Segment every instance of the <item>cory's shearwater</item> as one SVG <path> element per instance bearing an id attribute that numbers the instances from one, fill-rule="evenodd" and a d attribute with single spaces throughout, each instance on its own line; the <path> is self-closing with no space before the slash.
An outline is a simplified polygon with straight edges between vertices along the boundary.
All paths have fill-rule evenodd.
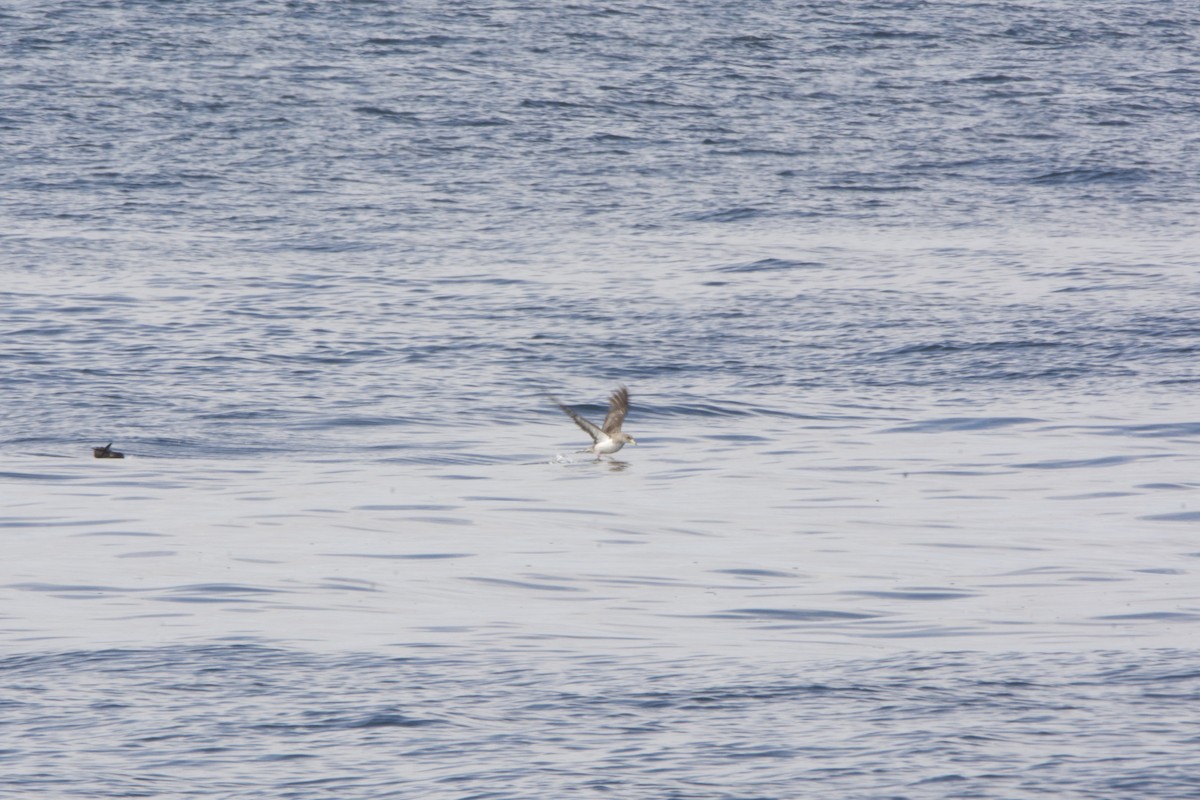
<path id="1" fill-rule="evenodd" d="M 602 426 L 598 426 L 586 419 L 551 395 L 550 399 L 593 439 L 593 445 L 585 450 L 596 455 L 598 459 L 602 455 L 616 453 L 627 443 L 637 444 L 634 437 L 620 430 L 629 407 L 629 393 L 627 388 L 623 386 L 611 393 L 609 400 L 609 409 Z"/>

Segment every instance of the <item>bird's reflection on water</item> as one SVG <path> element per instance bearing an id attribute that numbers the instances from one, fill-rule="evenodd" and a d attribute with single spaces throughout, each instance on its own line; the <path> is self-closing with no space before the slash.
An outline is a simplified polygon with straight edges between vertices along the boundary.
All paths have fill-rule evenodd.
<path id="1" fill-rule="evenodd" d="M 597 458 L 577 459 L 564 455 L 560 453 L 555 456 L 551 463 L 567 466 L 605 466 L 611 471 L 617 472 L 622 471 L 631 466 L 631 462 L 622 461 L 608 458 Z M 535 463 L 544 463 L 542 462 L 532 462 Z"/>

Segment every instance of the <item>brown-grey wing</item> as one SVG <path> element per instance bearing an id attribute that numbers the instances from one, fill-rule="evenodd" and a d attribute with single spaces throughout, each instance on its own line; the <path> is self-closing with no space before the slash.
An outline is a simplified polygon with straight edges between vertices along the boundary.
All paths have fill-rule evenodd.
<path id="1" fill-rule="evenodd" d="M 598 442 L 603 433 L 598 427 L 588 420 L 584 418 L 568 406 L 562 403 L 552 396 L 549 396 L 551 400 L 582 429 L 592 438 L 593 442 Z"/>
<path id="2" fill-rule="evenodd" d="M 612 435 L 620 432 L 622 424 L 627 414 L 629 406 L 629 393 L 627 388 L 623 386 L 612 393 L 609 399 L 609 409 L 602 427 L 603 432 Z"/>

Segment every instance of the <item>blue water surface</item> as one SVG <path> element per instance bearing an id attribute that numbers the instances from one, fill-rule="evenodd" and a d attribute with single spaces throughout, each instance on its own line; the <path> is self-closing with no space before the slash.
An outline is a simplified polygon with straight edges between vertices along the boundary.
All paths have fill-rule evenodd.
<path id="1" fill-rule="evenodd" d="M 530 798 L 580 793 L 628 798 L 961 797 L 1191 798 L 1200 776 L 1195 754 L 1199 529 L 1200 254 L 1196 121 L 1200 116 L 1200 8 L 1178 2 L 504 3 L 49 0 L 0 8 L 0 600 L 0 795 L 22 797 Z M 601 464 L 577 452 L 588 440 L 544 395 L 550 391 L 599 422 L 610 390 L 629 385 L 634 446 Z M 127 459 L 96 461 L 90 448 L 112 441 Z"/>

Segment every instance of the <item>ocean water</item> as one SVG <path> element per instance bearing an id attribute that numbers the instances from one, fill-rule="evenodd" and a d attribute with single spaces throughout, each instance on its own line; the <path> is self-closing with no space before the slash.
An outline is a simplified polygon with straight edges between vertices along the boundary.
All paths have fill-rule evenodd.
<path id="1" fill-rule="evenodd" d="M 1200 787 L 1200 413 L 1200 226 L 1198 10 L 1183 2 L 596 4 L 44 1 L 0 8 L 0 797 L 529 798 L 578 794 L 619 798 L 1187 798 Z M 550 391 L 597 421 L 609 391 L 628 384 L 635 446 L 599 463 L 580 451 L 588 439 L 544 396 Z M 90 448 L 112 441 L 125 460 L 94 460 Z"/>

